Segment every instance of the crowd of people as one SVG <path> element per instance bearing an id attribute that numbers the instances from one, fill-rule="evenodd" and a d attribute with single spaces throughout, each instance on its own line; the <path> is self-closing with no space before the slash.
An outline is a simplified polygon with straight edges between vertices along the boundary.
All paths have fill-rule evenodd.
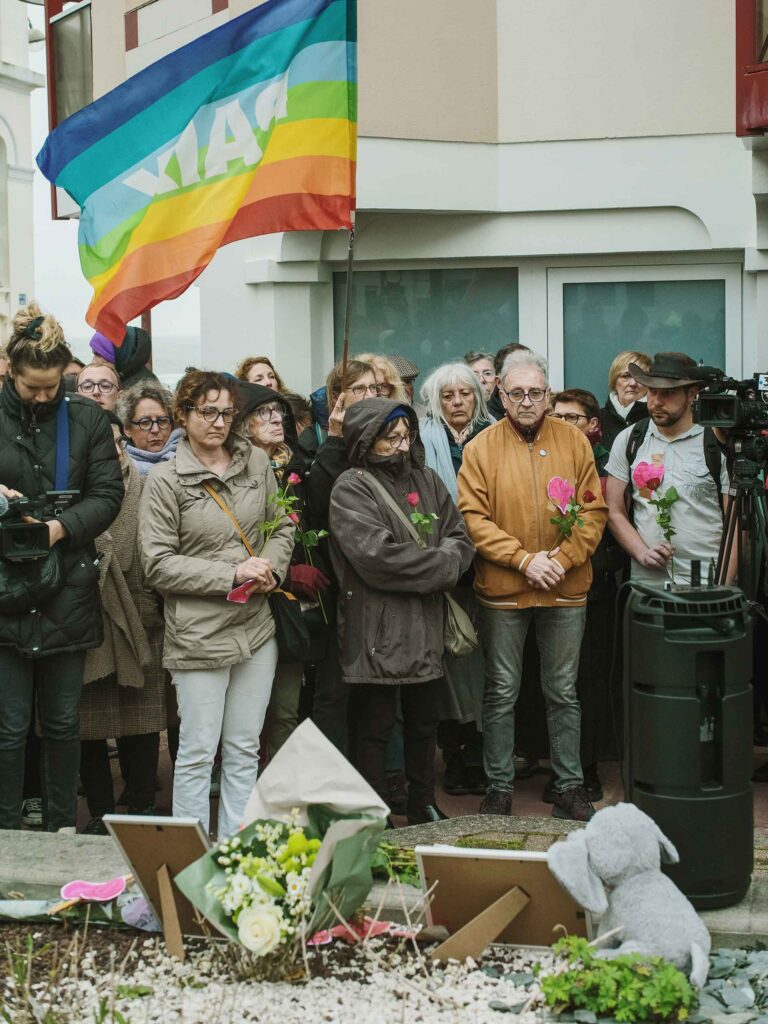
<path id="1" fill-rule="evenodd" d="M 598 764 L 622 754 L 620 688 L 614 663 L 616 594 L 626 577 L 657 585 L 690 582 L 693 560 L 708 567 L 717 557 L 729 476 L 711 433 L 693 422 L 694 359 L 683 353 L 620 352 L 609 369 L 607 402 L 578 387 L 552 393 L 545 358 L 519 343 L 439 366 L 418 386 L 419 368 L 402 354 L 362 353 L 335 367 L 309 399 L 292 391 L 268 357 L 248 356 L 233 371 L 188 369 L 172 394 L 147 370 L 150 337 L 131 327 L 119 348 L 96 333 L 88 366 L 75 359 L 55 318 L 32 303 L 17 312 L 8 348 L 0 353 L 0 816 L 0 828 L 40 825 L 50 831 L 75 830 L 78 783 L 91 813 L 85 832 L 104 834 L 103 816 L 123 805 L 133 814 L 153 814 L 161 732 L 166 732 L 173 768 L 173 815 L 197 818 L 221 836 L 236 832 L 260 764 L 271 757 L 308 715 L 397 813 L 414 824 L 444 818 L 435 796 L 436 748 L 443 754 L 446 792 L 481 796 L 480 813 L 511 814 L 515 778 L 530 775 L 546 757 L 552 766 L 542 797 L 557 817 L 588 821 L 603 796 Z M 475 622 L 480 644 L 460 656 L 445 647 L 446 594 Z M 673 544 L 653 505 L 663 488 L 675 487 Z M 108 742 L 115 742 L 125 789 L 115 800 Z M 303 641 L 297 647 L 288 628 L 298 613 Z M 219 794 L 218 822 L 209 822 L 210 794 Z"/>

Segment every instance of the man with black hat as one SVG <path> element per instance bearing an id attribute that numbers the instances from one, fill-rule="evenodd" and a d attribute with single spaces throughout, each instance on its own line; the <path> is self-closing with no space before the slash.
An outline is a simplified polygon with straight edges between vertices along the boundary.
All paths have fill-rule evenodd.
<path id="1" fill-rule="evenodd" d="M 648 372 L 630 362 L 629 373 L 648 390 L 647 403 L 649 416 L 621 432 L 614 442 L 606 469 L 610 530 L 632 559 L 631 579 L 661 587 L 667 579 L 683 584 L 690 583 L 692 559 L 701 561 L 704 580 L 710 563 L 717 560 L 722 529 L 722 506 L 729 484 L 726 466 L 711 430 L 693 422 L 692 405 L 702 383 L 696 379 L 696 362 L 684 353 L 657 353 Z M 666 496 L 673 487 L 679 496 L 670 506 L 674 543 L 667 541 L 657 521 L 658 508 L 650 502 Z"/>

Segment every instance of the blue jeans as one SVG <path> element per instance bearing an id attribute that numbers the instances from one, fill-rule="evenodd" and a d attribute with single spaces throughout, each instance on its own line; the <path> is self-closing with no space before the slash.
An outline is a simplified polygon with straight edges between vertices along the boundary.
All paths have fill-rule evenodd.
<path id="1" fill-rule="evenodd" d="M 43 825 L 47 831 L 54 832 L 63 827 L 74 827 L 76 822 L 77 782 L 80 760 L 80 715 L 79 706 L 86 652 L 69 652 L 32 659 L 22 656 L 14 648 L 3 646 L 0 650 L 0 791 L 0 829 L 20 829 L 27 734 L 33 718 L 35 693 L 42 740 L 42 777 Z"/>
<path id="2" fill-rule="evenodd" d="M 586 618 L 586 607 L 539 607 L 523 609 L 490 609 L 481 605 L 479 624 L 486 661 L 486 677 L 483 706 L 484 761 L 489 790 L 511 792 L 514 777 L 515 707 L 521 684 L 523 652 L 529 625 L 534 621 L 541 663 L 541 683 L 545 698 L 551 761 L 557 777 L 556 790 L 561 791 L 583 783 L 580 761 L 580 734 L 581 714 L 576 689 L 580 649 Z"/>

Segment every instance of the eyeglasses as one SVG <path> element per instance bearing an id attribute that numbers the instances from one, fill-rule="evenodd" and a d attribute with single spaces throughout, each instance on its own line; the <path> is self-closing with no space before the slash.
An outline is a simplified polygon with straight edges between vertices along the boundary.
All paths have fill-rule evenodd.
<path id="1" fill-rule="evenodd" d="M 255 411 L 255 414 L 258 419 L 265 422 L 270 420 L 275 413 L 281 420 L 285 419 L 287 414 L 284 409 L 276 405 L 266 405 L 258 407 Z"/>
<path id="2" fill-rule="evenodd" d="M 394 389 L 393 385 L 384 381 L 376 386 L 376 392 L 378 397 L 387 397 L 391 394 Z"/>
<path id="3" fill-rule="evenodd" d="M 137 420 L 130 420 L 129 422 L 143 432 L 150 432 L 155 426 L 160 432 L 172 425 L 172 419 L 167 416 L 155 417 L 157 418 L 147 417 L 143 417 Z"/>
<path id="4" fill-rule="evenodd" d="M 414 442 L 418 435 L 418 431 L 411 431 L 404 435 L 399 434 L 387 435 L 380 440 L 387 442 L 393 451 L 400 449 L 405 441 L 409 448 Z"/>
<path id="5" fill-rule="evenodd" d="M 215 424 L 220 417 L 223 423 L 231 423 L 235 414 L 234 408 L 228 407 L 222 410 L 214 407 L 205 406 L 205 407 L 190 406 L 189 409 L 210 424 Z"/>
<path id="6" fill-rule="evenodd" d="M 348 389 L 355 398 L 360 399 L 367 396 L 378 397 L 378 386 L 374 384 L 365 386 L 361 385 L 352 386 Z"/>
<path id="7" fill-rule="evenodd" d="M 584 414 L 570 413 L 552 413 L 553 418 L 557 418 L 565 421 L 572 425 L 577 425 L 580 419 L 584 419 L 586 420 L 591 418 Z"/>
<path id="8" fill-rule="evenodd" d="M 77 392 L 88 395 L 97 390 L 101 395 L 107 395 L 118 389 L 118 385 L 106 380 L 98 381 L 87 380 L 77 385 Z"/>
<path id="9" fill-rule="evenodd" d="M 541 402 L 546 396 L 548 389 L 532 388 L 527 391 L 521 388 L 515 388 L 504 392 L 513 403 L 520 404 L 527 398 L 534 404 Z"/>
<path id="10" fill-rule="evenodd" d="M 491 369 L 487 369 L 482 371 L 474 371 L 477 377 L 485 381 L 489 381 L 496 378 L 496 371 Z"/>

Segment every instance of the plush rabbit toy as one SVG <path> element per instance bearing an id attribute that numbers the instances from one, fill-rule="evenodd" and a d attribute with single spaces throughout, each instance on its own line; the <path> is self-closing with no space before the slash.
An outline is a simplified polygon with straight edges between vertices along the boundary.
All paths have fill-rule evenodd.
<path id="1" fill-rule="evenodd" d="M 631 804 L 620 803 L 600 810 L 584 828 L 570 834 L 567 839 L 553 844 L 547 855 L 550 868 L 560 883 L 581 906 L 600 918 L 600 934 L 621 929 L 611 940 L 613 947 L 600 952 L 603 957 L 635 952 L 665 958 L 690 975 L 693 984 L 701 989 L 706 981 L 709 967 L 710 935 L 691 904 L 672 881 L 660 871 L 661 857 L 668 863 L 680 862 L 676 849 L 651 818 Z"/>

